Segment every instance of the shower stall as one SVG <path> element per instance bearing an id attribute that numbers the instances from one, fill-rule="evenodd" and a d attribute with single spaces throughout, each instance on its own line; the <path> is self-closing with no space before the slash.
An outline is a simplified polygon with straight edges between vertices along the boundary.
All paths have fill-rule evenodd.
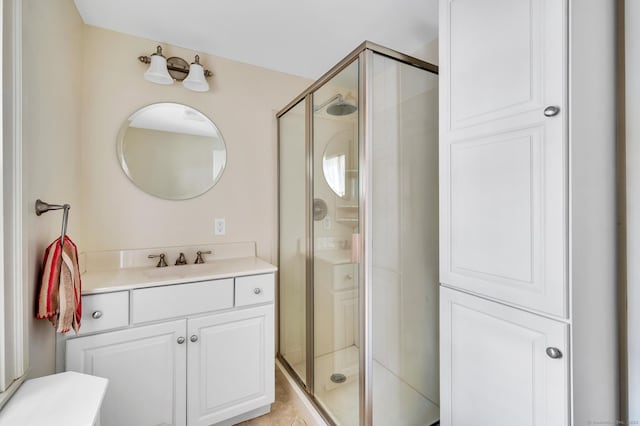
<path id="1" fill-rule="evenodd" d="M 277 114 L 279 146 L 279 359 L 330 423 L 348 426 L 433 425 L 439 423 L 438 328 L 438 79 L 436 66 L 366 41 Z"/>

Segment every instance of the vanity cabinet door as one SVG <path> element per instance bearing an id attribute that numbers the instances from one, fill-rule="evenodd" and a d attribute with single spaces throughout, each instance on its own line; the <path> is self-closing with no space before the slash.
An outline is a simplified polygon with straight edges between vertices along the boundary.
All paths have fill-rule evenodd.
<path id="1" fill-rule="evenodd" d="M 563 323 L 450 289 L 441 286 L 440 299 L 440 332 L 441 426 L 489 425 L 496 426 L 528 425 L 532 426 L 569 425 L 568 344 L 568 325 Z M 555 348 L 561 352 L 551 352 L 548 356 L 548 348 Z"/>
<path id="2" fill-rule="evenodd" d="M 125 426 L 186 425 L 186 320 L 170 322 L 66 340 L 66 370 L 89 374 L 109 379 L 109 383 L 101 411 L 100 426 Z"/>
<path id="3" fill-rule="evenodd" d="M 274 399 L 274 318 L 273 305 L 259 307 L 188 319 L 188 391 L 189 399 L 187 404 L 189 426 L 208 426 L 272 403 Z"/>

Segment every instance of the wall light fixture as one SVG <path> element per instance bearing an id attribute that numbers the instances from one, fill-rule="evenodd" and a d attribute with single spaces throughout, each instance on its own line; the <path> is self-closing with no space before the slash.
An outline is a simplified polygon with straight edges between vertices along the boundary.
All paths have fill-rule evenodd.
<path id="1" fill-rule="evenodd" d="M 209 85 L 205 78 L 213 76 L 212 72 L 203 68 L 199 61 L 199 55 L 196 55 L 194 62 L 189 65 L 187 61 L 179 57 L 172 57 L 166 58 L 162 53 L 162 46 L 157 46 L 157 51 L 149 56 L 139 56 L 138 59 L 145 64 L 150 64 L 144 75 L 145 79 L 154 83 L 168 85 L 173 84 L 174 81 L 182 81 L 183 86 L 190 90 L 200 92 L 205 92 L 209 90 Z"/>

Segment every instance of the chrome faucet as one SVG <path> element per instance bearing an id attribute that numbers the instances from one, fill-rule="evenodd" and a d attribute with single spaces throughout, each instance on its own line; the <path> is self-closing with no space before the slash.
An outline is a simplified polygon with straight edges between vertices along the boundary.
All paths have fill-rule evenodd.
<path id="1" fill-rule="evenodd" d="M 166 255 L 163 253 L 159 254 L 148 255 L 148 258 L 159 258 L 159 260 L 156 266 L 157 267 L 167 267 L 168 265 L 166 261 Z"/>
<path id="2" fill-rule="evenodd" d="M 185 257 L 184 253 L 181 252 L 179 255 L 178 259 L 176 260 L 175 265 L 186 265 L 187 263 L 186 257 Z"/>
<path id="3" fill-rule="evenodd" d="M 197 255 L 196 259 L 194 263 L 197 264 L 201 264 L 205 263 L 205 261 L 202 255 L 205 254 L 210 254 L 213 252 L 210 250 L 206 251 L 197 251 Z"/>

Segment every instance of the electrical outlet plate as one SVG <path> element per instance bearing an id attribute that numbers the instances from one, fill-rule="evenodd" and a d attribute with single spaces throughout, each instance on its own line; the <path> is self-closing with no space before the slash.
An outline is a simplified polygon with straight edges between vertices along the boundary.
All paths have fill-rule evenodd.
<path id="1" fill-rule="evenodd" d="M 226 227 L 225 220 L 224 218 L 216 218 L 214 221 L 214 234 L 217 235 L 225 235 L 226 231 Z"/>

